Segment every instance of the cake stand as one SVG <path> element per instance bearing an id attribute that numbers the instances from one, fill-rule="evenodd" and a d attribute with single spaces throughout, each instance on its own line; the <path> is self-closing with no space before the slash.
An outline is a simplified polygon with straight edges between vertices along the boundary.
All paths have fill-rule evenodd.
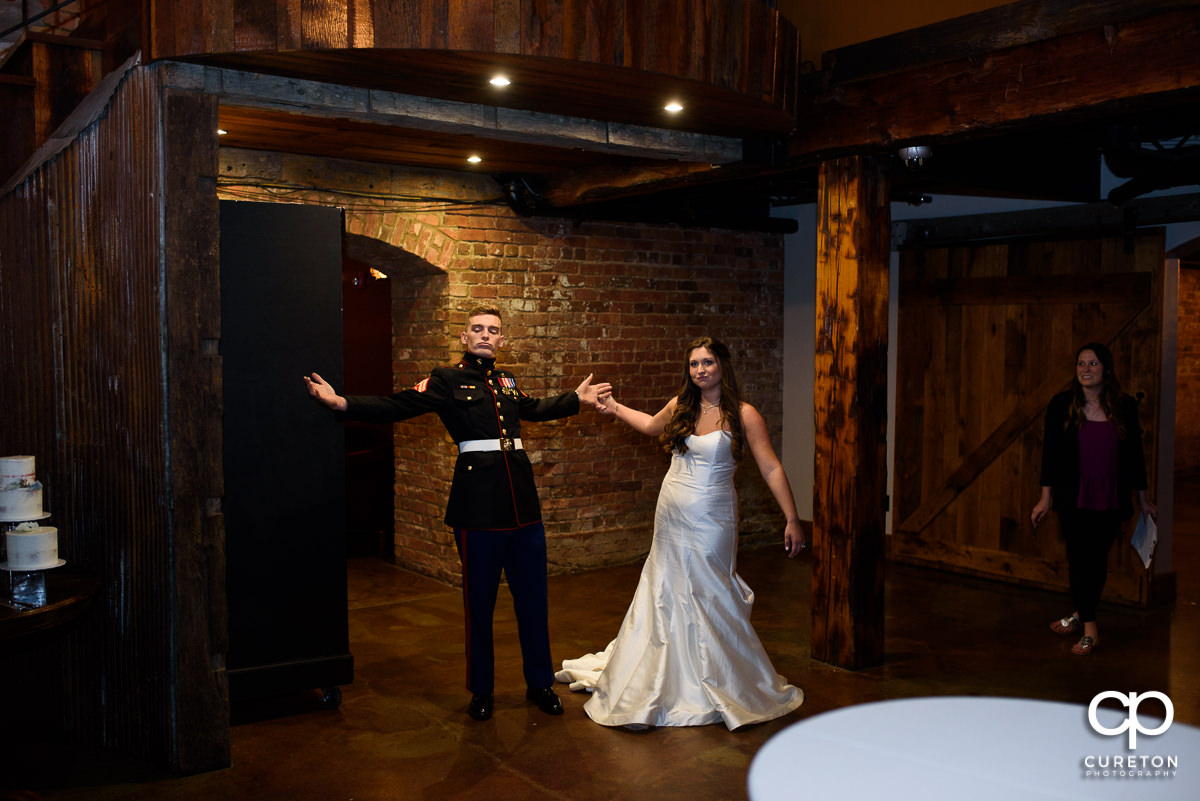
<path id="1" fill-rule="evenodd" d="M 40 514 L 35 516 L 22 516 L 16 517 L 4 516 L 0 516 L 0 523 L 11 524 L 19 524 L 23 522 L 34 522 L 46 519 L 51 517 L 51 513 L 45 511 Z"/>
<path id="2" fill-rule="evenodd" d="M 0 514 L 0 522 L 7 525 L 6 531 L 12 529 L 14 525 L 18 525 L 24 523 L 35 523 L 39 520 L 44 520 L 50 516 L 50 512 L 43 512 L 40 514 L 32 514 L 32 517 L 28 514 L 18 517 L 9 517 L 4 514 Z"/>
<path id="3" fill-rule="evenodd" d="M 36 568 L 11 568 L 8 562 L 0 563 L 0 570 L 6 571 L 8 576 L 8 599 L 12 606 L 26 607 L 28 609 L 45 606 L 47 602 L 46 583 L 45 577 L 46 571 L 66 564 L 65 560 L 59 558 L 54 564 Z"/>

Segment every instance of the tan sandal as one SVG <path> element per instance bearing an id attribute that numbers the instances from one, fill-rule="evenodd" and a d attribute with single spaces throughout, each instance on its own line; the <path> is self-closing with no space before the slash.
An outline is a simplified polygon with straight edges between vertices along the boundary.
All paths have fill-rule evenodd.
<path id="1" fill-rule="evenodd" d="M 1093 650 L 1097 643 L 1096 638 L 1085 635 L 1073 646 L 1071 650 L 1073 654 L 1084 656 L 1089 655 Z"/>
<path id="2" fill-rule="evenodd" d="M 1077 615 L 1074 614 L 1055 621 L 1050 624 L 1051 630 L 1057 634 L 1064 635 L 1068 635 L 1074 633 L 1079 630 L 1081 626 L 1081 622 Z"/>

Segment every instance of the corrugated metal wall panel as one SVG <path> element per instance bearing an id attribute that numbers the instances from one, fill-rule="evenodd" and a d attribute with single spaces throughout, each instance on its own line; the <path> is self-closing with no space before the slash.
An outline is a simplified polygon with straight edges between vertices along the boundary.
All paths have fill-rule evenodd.
<path id="1" fill-rule="evenodd" d="M 164 392 L 162 232 L 162 92 L 157 69 L 132 68 L 104 111 L 68 146 L 0 200 L 0 367 L 6 423 L 0 431 L 0 452 L 36 454 L 38 475 L 46 485 L 46 506 L 59 530 L 61 555 L 71 564 L 100 578 L 100 595 L 78 627 L 49 646 L 9 656 L 27 670 L 34 661 L 57 662 L 45 675 L 64 678 L 65 686 L 37 688 L 44 694 L 60 693 L 63 726 L 82 740 L 171 763 L 174 740 L 171 528 Z"/>

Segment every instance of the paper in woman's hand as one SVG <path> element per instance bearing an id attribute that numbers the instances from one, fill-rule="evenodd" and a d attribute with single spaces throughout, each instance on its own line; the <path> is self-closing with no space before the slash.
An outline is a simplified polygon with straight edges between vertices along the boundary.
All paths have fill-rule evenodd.
<path id="1" fill-rule="evenodd" d="M 1142 512 L 1130 542 L 1139 555 L 1145 567 L 1149 569 L 1157 540 L 1157 527 L 1153 518 L 1148 514 Z"/>

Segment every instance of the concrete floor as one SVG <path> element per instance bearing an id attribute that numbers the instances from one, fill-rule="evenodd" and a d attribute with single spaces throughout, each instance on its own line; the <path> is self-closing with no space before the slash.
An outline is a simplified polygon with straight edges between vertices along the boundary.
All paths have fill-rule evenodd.
<path id="1" fill-rule="evenodd" d="M 731 733 L 721 726 L 631 732 L 596 726 L 580 709 L 587 697 L 559 688 L 567 713 L 554 719 L 525 703 L 511 606 L 503 589 L 497 612 L 497 709 L 493 720 L 479 724 L 466 716 L 459 591 L 374 559 L 353 559 L 350 566 L 350 633 L 356 673 L 339 709 L 322 709 L 318 691 L 235 709 L 230 769 L 175 779 L 114 758 L 55 753 L 52 768 L 27 763 L 28 786 L 48 800 L 251 799 L 427 799 L 499 799 L 529 801 L 744 799 L 747 769 L 765 740 L 792 723 L 844 706 L 889 698 L 961 694 L 1038 698 L 1086 704 L 1101 690 L 1165 691 L 1174 703 L 1176 720 L 1200 726 L 1200 583 L 1195 575 L 1200 551 L 1200 477 L 1179 480 L 1175 535 L 1178 599 L 1173 607 L 1148 612 L 1106 605 L 1101 611 L 1102 643 L 1089 659 L 1070 655 L 1070 639 L 1053 636 L 1047 623 L 1071 608 L 1066 596 L 903 566 L 888 566 L 886 662 L 854 673 L 809 659 L 809 562 L 786 560 L 776 548 L 743 551 L 738 569 L 756 593 L 754 622 L 778 671 L 806 691 L 806 704 L 786 718 Z M 637 582 L 640 564 L 551 578 L 551 635 L 557 660 L 602 648 L 615 632 Z"/>

